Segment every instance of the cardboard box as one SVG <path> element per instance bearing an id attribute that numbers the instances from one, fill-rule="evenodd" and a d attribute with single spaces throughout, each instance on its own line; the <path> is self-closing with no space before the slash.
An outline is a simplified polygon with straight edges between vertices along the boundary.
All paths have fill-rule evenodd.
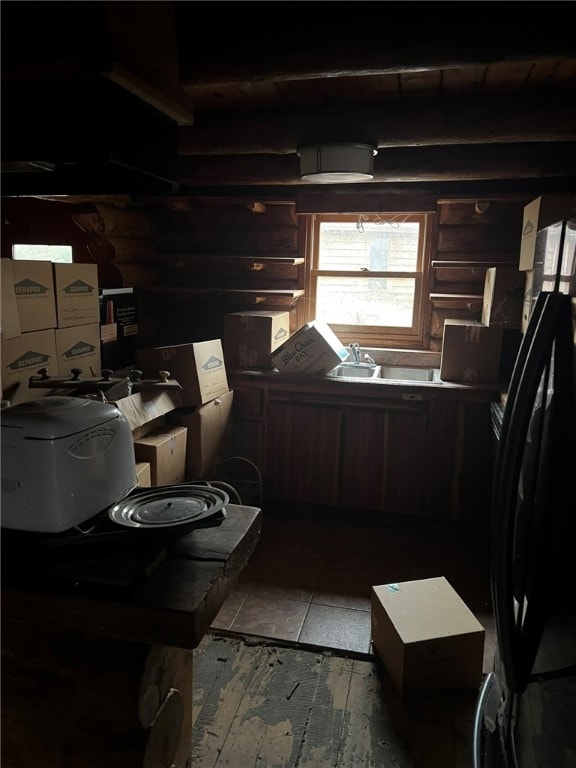
<path id="1" fill-rule="evenodd" d="M 14 283 L 14 291 L 16 296 L 21 332 L 28 332 L 53 328 L 57 326 L 55 291 L 52 266 L 51 262 L 32 260 L 13 260 L 12 267 Z"/>
<path id="2" fill-rule="evenodd" d="M 468 383 L 498 383 L 499 376 L 502 336 L 502 327 L 489 327 L 479 322 L 459 319 L 445 319 L 444 324 L 444 331 L 441 356 L 440 373 L 441 380 Z"/>
<path id="3" fill-rule="evenodd" d="M 301 328 L 272 353 L 272 364 L 282 373 L 315 374 L 324 374 L 331 370 L 348 357 L 348 352 L 327 324 L 319 321 L 312 321 Z"/>
<path id="4" fill-rule="evenodd" d="M 0 274 L 0 291 L 1 289 L 0 308 L 1 317 L 0 324 L 0 338 L 2 340 L 16 337 L 21 334 L 21 329 L 16 296 L 14 287 L 13 266 L 13 260 L 5 257 L 0 260 L 1 269 Z"/>
<path id="5" fill-rule="evenodd" d="M 478 689 L 482 680 L 485 630 L 445 577 L 440 577 L 372 587 L 371 634 L 373 644 L 399 694 L 406 698 Z"/>
<path id="6" fill-rule="evenodd" d="M 137 487 L 151 487 L 151 470 L 149 462 L 136 462 L 136 471 Z"/>
<path id="7" fill-rule="evenodd" d="M 168 414 L 167 421 L 171 424 L 179 424 L 187 427 L 186 474 L 188 480 L 196 480 L 205 479 L 211 476 L 220 457 L 220 451 L 229 426 L 233 400 L 233 390 L 197 408 L 184 408 L 178 409 Z"/>
<path id="8" fill-rule="evenodd" d="M 97 266 L 93 264 L 69 263 L 53 263 L 57 315 L 59 328 L 100 323 L 100 313 Z"/>
<path id="9" fill-rule="evenodd" d="M 576 215 L 576 195 L 545 195 L 537 198 L 524 207 L 524 211 L 520 250 L 519 268 L 521 271 L 533 269 L 537 232 L 550 225 Z"/>
<path id="10" fill-rule="evenodd" d="M 128 422 L 132 431 L 134 439 L 138 439 L 143 428 L 155 421 L 160 426 L 164 426 L 164 418 L 167 413 L 181 406 L 179 390 L 151 390 L 139 392 L 115 401 L 115 405 L 119 408 Z"/>
<path id="11" fill-rule="evenodd" d="M 165 370 L 181 385 L 180 398 L 183 406 L 201 405 L 229 392 L 227 376 L 221 340 L 217 339 L 207 341 L 171 346 L 156 347 L 138 351 L 137 358 L 139 367 L 143 372 L 144 378 L 157 378 L 159 370 Z"/>
<path id="12" fill-rule="evenodd" d="M 135 458 L 137 462 L 146 462 L 150 464 L 151 486 L 154 487 L 181 483 L 187 478 L 185 469 L 187 432 L 186 427 L 178 426 L 166 426 L 134 442 Z"/>
<path id="13" fill-rule="evenodd" d="M 283 311 L 254 312 L 250 311 L 241 311 L 224 315 L 224 328 L 223 349 L 227 367 L 254 368 L 272 368 L 271 353 L 290 337 L 290 313 Z"/>
<path id="14" fill-rule="evenodd" d="M 82 370 L 81 378 L 101 375 L 100 336 L 100 324 L 92 324 L 60 329 L 55 330 L 56 349 L 58 360 L 58 376 L 63 377 L 70 377 L 72 369 L 77 368 Z"/>
<path id="15" fill-rule="evenodd" d="M 58 376 L 56 345 L 55 340 L 55 332 L 52 328 L 46 330 L 26 333 L 14 338 L 2 341 L 2 381 L 3 399 L 9 401 L 11 405 L 35 399 L 51 394 L 53 390 L 42 388 L 30 388 L 28 384 L 29 378 L 37 375 L 40 369 L 46 368 L 49 376 Z"/>
<path id="16" fill-rule="evenodd" d="M 519 272 L 516 268 L 496 267 L 487 268 L 485 280 L 481 323 L 488 326 L 498 326 L 504 328 L 521 328 L 525 283 L 524 272 Z"/>

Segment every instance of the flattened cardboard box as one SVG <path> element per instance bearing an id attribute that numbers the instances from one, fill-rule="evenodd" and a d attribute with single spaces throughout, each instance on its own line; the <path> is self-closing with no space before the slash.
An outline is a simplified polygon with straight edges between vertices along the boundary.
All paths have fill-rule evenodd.
<path id="1" fill-rule="evenodd" d="M 171 424 L 179 424 L 187 427 L 186 472 L 188 480 L 204 479 L 211 475 L 220 457 L 220 452 L 230 421 L 233 399 L 233 390 L 197 408 L 180 408 L 168 414 L 167 421 Z"/>
<path id="2" fill-rule="evenodd" d="M 283 311 L 242 311 L 226 314 L 224 318 L 224 333 L 223 346 L 226 363 L 228 367 L 252 368 L 272 368 L 271 353 L 289 338 L 290 320 L 290 313 Z"/>
<path id="3" fill-rule="evenodd" d="M 524 207 L 523 223 L 520 247 L 519 270 L 533 270 L 536 245 L 536 239 L 538 231 L 558 222 L 576 216 L 576 195 L 544 195 L 537 198 Z"/>
<path id="4" fill-rule="evenodd" d="M 58 359 L 58 376 L 63 377 L 70 377 L 74 368 L 82 370 L 81 378 L 87 378 L 101 375 L 100 334 L 100 324 L 90 324 L 55 330 L 56 347 Z"/>
<path id="5" fill-rule="evenodd" d="M 152 487 L 182 483 L 186 478 L 185 464 L 186 458 L 186 445 L 187 431 L 186 427 L 178 426 L 170 427 L 166 426 L 145 437 L 133 442 L 136 462 L 148 462 L 150 466 L 151 482 Z"/>
<path id="6" fill-rule="evenodd" d="M 485 630 L 445 577 L 420 580 L 372 587 L 371 635 L 373 644 L 399 694 L 407 698 L 457 691 L 477 690 L 482 682 Z"/>
<path id="7" fill-rule="evenodd" d="M 180 397 L 182 406 L 201 405 L 227 393 L 229 389 L 221 339 L 200 342 L 144 349 L 139 351 L 137 357 L 139 366 L 145 378 L 157 378 L 159 370 L 168 370 L 171 378 L 176 380 L 181 386 Z"/>
<path id="8" fill-rule="evenodd" d="M 319 321 L 312 321 L 301 328 L 272 353 L 272 364 L 282 373 L 313 374 L 320 374 L 327 373 L 348 357 L 348 352 L 327 324 Z"/>
<path id="9" fill-rule="evenodd" d="M 98 323 L 100 322 L 100 313 L 97 265 L 74 263 L 75 264 L 53 263 L 58 323 L 59 328 Z"/>
<path id="10" fill-rule="evenodd" d="M 1 267 L 0 278 L 1 299 L 0 308 L 1 316 L 0 339 L 4 340 L 7 339 L 17 337 L 21 334 L 21 329 L 17 302 L 14 285 L 13 266 L 13 260 L 8 258 L 1 258 L 0 263 Z"/>
<path id="11" fill-rule="evenodd" d="M 52 394 L 52 389 L 36 388 L 30 388 L 28 384 L 30 377 L 38 375 L 39 369 L 46 368 L 49 376 L 53 377 L 58 376 L 57 358 L 55 338 L 55 331 L 51 329 L 22 334 L 18 337 L 2 341 L 2 379 L 3 399 L 9 400 L 12 405 Z"/>
<path id="12" fill-rule="evenodd" d="M 57 327 L 56 302 L 52 263 L 34 260 L 14 260 L 12 267 L 14 283 L 14 291 L 16 296 L 21 332 L 29 332 Z"/>

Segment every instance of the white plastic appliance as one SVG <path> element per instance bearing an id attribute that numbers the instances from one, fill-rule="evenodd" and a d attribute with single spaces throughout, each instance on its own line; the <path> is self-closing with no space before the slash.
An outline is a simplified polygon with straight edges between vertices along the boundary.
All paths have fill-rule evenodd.
<path id="1" fill-rule="evenodd" d="M 137 486 L 133 441 L 130 426 L 120 410 L 114 404 L 67 396 L 48 396 L 16 405 L 1 412 L 1 527 L 26 531 L 58 533 L 80 525 L 128 495 Z"/>

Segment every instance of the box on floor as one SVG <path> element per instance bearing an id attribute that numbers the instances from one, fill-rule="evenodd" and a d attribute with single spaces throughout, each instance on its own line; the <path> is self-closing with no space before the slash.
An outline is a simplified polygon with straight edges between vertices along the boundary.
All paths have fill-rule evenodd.
<path id="1" fill-rule="evenodd" d="M 187 428 L 180 426 L 165 426 L 146 436 L 134 441 L 134 449 L 136 462 L 146 462 L 150 464 L 151 487 L 177 484 L 185 481 L 186 477 L 185 465 L 186 461 L 186 448 Z"/>
<path id="2" fill-rule="evenodd" d="M 181 405 L 186 406 L 201 405 L 229 392 L 227 376 L 221 340 L 217 339 L 194 343 L 157 347 L 140 350 L 137 355 L 138 364 L 145 378 L 157 378 L 159 370 L 165 370 L 183 387 L 180 391 Z"/>
<path id="3" fill-rule="evenodd" d="M 319 321 L 312 321 L 301 328 L 272 353 L 272 364 L 282 373 L 315 374 L 326 373 L 348 358 L 348 352 L 327 324 Z"/>
<path id="4" fill-rule="evenodd" d="M 227 367 L 253 368 L 272 368 L 271 354 L 276 349 L 289 337 L 290 320 L 290 313 L 285 311 L 242 311 L 226 314 L 224 318 L 224 328 L 223 349 Z"/>
<path id="5" fill-rule="evenodd" d="M 229 426 L 233 400 L 233 390 L 203 405 L 192 408 L 178 408 L 167 415 L 167 423 L 184 425 L 187 429 L 186 468 L 187 480 L 193 480 L 206 479 L 212 474 L 220 456 L 220 452 Z"/>
<path id="6" fill-rule="evenodd" d="M 371 632 L 372 642 L 400 696 L 407 698 L 478 689 L 482 680 L 485 630 L 445 577 L 441 577 L 372 587 Z"/>

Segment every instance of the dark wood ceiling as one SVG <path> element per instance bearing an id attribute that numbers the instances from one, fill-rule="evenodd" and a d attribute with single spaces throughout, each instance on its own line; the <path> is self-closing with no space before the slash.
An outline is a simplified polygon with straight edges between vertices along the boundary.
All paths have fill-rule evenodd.
<path id="1" fill-rule="evenodd" d="M 148 176 L 171 179 L 183 191 L 244 186 L 309 186 L 300 179 L 297 149 L 305 144 L 359 142 L 377 147 L 373 181 L 362 184 L 449 182 L 507 182 L 523 180 L 565 188 L 576 181 L 576 39 L 563 2 L 508 3 L 242 2 L 4 2 L 2 8 L 4 118 L 3 179 L 22 177 L 23 166 L 66 167 L 70 176 L 81 152 L 83 169 L 119 152 L 121 167 L 128 147 L 139 151 L 140 164 L 166 156 L 165 172 L 146 166 Z M 103 134 L 115 150 L 101 149 Z M 123 166 L 139 165 L 130 156 Z"/>

